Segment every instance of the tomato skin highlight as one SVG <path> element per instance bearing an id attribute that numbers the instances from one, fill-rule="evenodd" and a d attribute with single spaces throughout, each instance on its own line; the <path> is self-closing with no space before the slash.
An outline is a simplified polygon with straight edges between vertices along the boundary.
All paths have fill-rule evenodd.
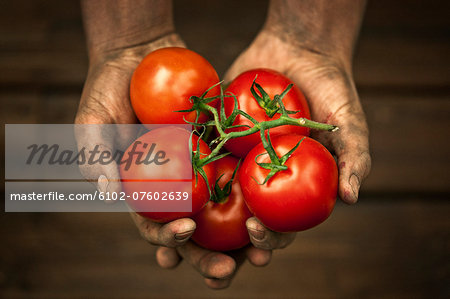
<path id="1" fill-rule="evenodd" d="M 197 225 L 197 227 L 192 237 L 193 240 L 199 245 L 210 250 L 219 251 L 227 251 L 242 248 L 250 242 L 248 232 L 246 226 L 246 220 L 252 216 L 245 203 L 238 179 L 236 174 L 232 185 L 232 189 L 230 194 L 224 203 L 216 203 L 211 201 L 198 213 L 193 218 Z M 217 179 L 223 174 L 219 182 L 221 189 L 230 180 L 239 160 L 230 156 L 225 157 L 216 161 Z"/>
<path id="2" fill-rule="evenodd" d="M 126 194 L 131 196 L 126 198 L 127 204 L 139 214 L 156 222 L 162 223 L 166 223 L 176 219 L 190 217 L 202 209 L 209 200 L 209 190 L 204 180 L 199 173 L 197 183 L 196 183 L 191 164 L 191 157 L 187 150 L 189 139 L 191 132 L 179 127 L 160 127 L 144 134 L 135 141 L 143 142 L 135 149 L 144 152 L 144 157 L 149 148 L 143 148 L 143 143 L 150 144 L 155 143 L 158 149 L 164 150 L 167 158 L 171 159 L 170 163 L 162 165 L 156 165 L 152 164 L 148 165 L 136 163 L 137 157 L 133 155 L 132 163 L 128 170 L 125 169 L 126 163 L 120 164 L 120 172 L 123 190 Z M 146 183 L 146 180 L 159 180 L 163 181 L 167 179 L 170 173 L 170 179 L 177 180 L 184 180 L 188 177 L 191 178 L 192 188 L 192 212 L 156 212 L 138 211 L 145 209 L 146 201 L 133 200 L 132 196 L 133 192 L 140 192 L 157 191 L 158 186 L 154 182 Z M 209 185 L 212 186 L 215 181 L 215 167 L 213 162 L 204 166 L 203 168 L 207 175 Z M 201 139 L 199 143 L 201 153 L 209 154 L 210 150 L 207 144 Z M 193 151 L 197 150 L 197 146 L 198 136 L 193 135 L 192 141 L 193 145 Z M 124 152 L 124 158 L 128 157 L 128 153 L 132 150 L 133 144 Z M 160 190 L 160 192 L 167 192 L 171 190 Z"/>
<path id="3" fill-rule="evenodd" d="M 242 110 L 260 122 L 279 118 L 280 114 L 275 114 L 271 119 L 269 117 L 254 98 L 250 90 L 253 81 L 257 75 L 256 82 L 260 84 L 272 100 L 276 94 L 281 94 L 289 84 L 293 83 L 291 80 L 280 73 L 269 69 L 255 69 L 244 72 L 234 79 L 227 88 L 225 92 L 235 94 L 238 100 L 238 108 Z M 300 112 L 289 115 L 294 118 L 298 118 L 302 117 L 310 119 L 310 110 L 307 102 L 301 90 L 295 84 L 283 99 L 283 102 L 287 110 L 296 111 Z M 259 133 L 255 133 L 248 136 L 229 140 L 225 146 L 230 151 L 236 156 L 244 158 L 252 148 L 261 142 Z M 271 136 L 290 133 L 294 133 L 309 136 L 309 128 L 289 125 L 274 128 L 270 130 Z M 227 117 L 232 113 L 234 105 L 234 100 L 231 96 L 224 99 L 224 106 Z M 232 125 L 247 125 L 251 127 L 254 126 L 249 120 L 239 114 Z M 241 131 L 248 129 L 248 127 L 228 129 L 226 132 Z"/>
<path id="4" fill-rule="evenodd" d="M 246 203 L 250 210 L 266 227 L 278 232 L 287 232 L 302 231 L 313 227 L 325 221 L 331 213 L 336 202 L 338 183 L 338 172 L 336 164 L 332 156 L 324 146 L 309 137 L 305 137 L 300 145 L 285 163 L 288 169 L 276 173 L 265 185 L 260 185 L 256 182 L 262 183 L 269 172 L 256 164 L 254 159 L 257 155 L 265 152 L 262 143 L 252 149 L 244 161 L 239 174 L 239 178 Z M 272 143 L 276 153 L 280 157 L 294 147 L 304 136 L 292 134 L 271 137 Z M 258 157 L 258 163 L 270 163 L 268 154 Z"/>
<path id="5" fill-rule="evenodd" d="M 156 50 L 150 53 L 143 59 L 134 72 L 130 84 L 130 95 L 131 103 L 136 114 L 141 123 L 146 124 L 184 124 L 183 115 L 187 121 L 195 122 L 196 112 L 174 112 L 174 111 L 190 109 L 192 105 L 188 99 L 192 96 L 200 96 L 209 88 L 220 81 L 215 70 L 207 60 L 198 54 L 185 48 L 169 47 Z M 220 88 L 216 87 L 208 92 L 207 96 L 216 96 L 220 94 Z M 204 122 L 209 117 L 201 112 L 199 121 Z M 215 107 L 217 100 L 209 104 Z"/>

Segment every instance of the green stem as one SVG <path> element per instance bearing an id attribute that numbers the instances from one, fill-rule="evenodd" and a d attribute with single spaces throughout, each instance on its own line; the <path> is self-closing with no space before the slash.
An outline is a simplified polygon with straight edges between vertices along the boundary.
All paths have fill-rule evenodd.
<path id="1" fill-rule="evenodd" d="M 229 139 L 247 136 L 257 132 L 261 129 L 265 129 L 264 130 L 281 126 L 286 125 L 292 125 L 306 127 L 313 129 L 324 130 L 334 132 L 338 130 L 338 127 L 333 125 L 325 124 L 317 122 L 304 118 L 296 119 L 284 116 L 282 116 L 278 119 L 261 122 L 254 125 L 252 128 L 242 131 L 231 132 L 226 135 Z"/>
<path id="2" fill-rule="evenodd" d="M 218 110 L 206 104 L 202 104 L 201 107 L 206 110 L 212 113 L 214 118 L 215 126 L 217 129 L 219 133 L 222 138 L 225 138 L 227 134 L 223 131 L 222 127 L 220 124 L 219 116 L 217 111 Z"/>
<path id="3" fill-rule="evenodd" d="M 260 131 L 262 143 L 270 156 L 273 164 L 282 165 L 273 148 L 269 146 L 270 140 L 266 140 L 265 135 L 265 131 L 273 128 L 285 125 L 292 125 L 333 132 L 339 129 L 337 126 L 316 122 L 305 118 L 294 119 L 288 115 L 290 111 L 286 110 L 283 104 L 282 99 L 292 86 L 290 84 L 281 95 L 276 95 L 272 102 L 261 86 L 257 85 L 254 80 L 252 87 L 252 92 L 257 100 L 259 96 L 253 88 L 256 86 L 264 98 L 258 101 L 267 112 L 267 108 L 275 108 L 274 104 L 278 103 L 279 107 L 274 113 L 281 109 L 280 118 L 267 121 L 259 122 L 243 111 L 237 108 L 237 99 L 233 95 L 235 106 L 232 113 L 227 119 L 225 115 L 223 100 L 225 96 L 221 88 L 221 117 L 226 119 L 220 119 L 217 109 L 208 105 L 215 98 L 205 98 L 207 91 L 200 98 L 196 97 L 192 97 L 193 101 L 193 107 L 188 110 L 181 110 L 180 112 L 194 111 L 195 110 L 199 113 L 202 111 L 209 111 L 213 116 L 213 121 L 204 126 L 209 126 L 213 123 L 220 136 L 216 141 L 220 141 L 208 156 L 202 159 L 196 159 L 195 165 L 199 168 L 219 158 L 220 151 L 225 144 L 229 139 L 242 137 L 250 135 Z M 245 130 L 226 133 L 225 130 L 231 126 L 238 114 L 246 118 L 253 123 L 253 127 Z M 197 115 L 196 123 L 199 120 Z"/>
<path id="4" fill-rule="evenodd" d="M 225 137 L 212 151 L 208 156 L 202 159 L 198 160 L 198 166 L 201 167 L 204 165 L 208 164 L 209 161 L 213 158 L 218 155 L 221 149 L 229 139 L 228 137 Z"/>
<path id="5" fill-rule="evenodd" d="M 224 132 L 221 127 L 218 118 L 217 111 L 215 108 L 205 105 L 210 108 L 204 108 L 212 112 L 214 116 L 214 120 L 216 124 L 216 127 L 220 134 L 222 139 L 220 143 L 215 147 L 211 154 L 204 158 L 199 161 L 199 166 L 206 165 L 210 159 L 218 155 L 220 151 L 225 144 L 229 139 L 237 138 L 247 136 L 255 133 L 259 131 L 264 131 L 268 129 L 277 127 L 285 125 L 293 125 L 307 127 L 313 129 L 325 130 L 327 131 L 334 132 L 340 129 L 336 126 L 317 122 L 304 118 L 295 119 L 290 117 L 282 116 L 278 119 L 256 123 L 252 128 L 242 131 L 236 131 L 228 133 Z M 261 141 L 264 141 L 263 137 Z"/>

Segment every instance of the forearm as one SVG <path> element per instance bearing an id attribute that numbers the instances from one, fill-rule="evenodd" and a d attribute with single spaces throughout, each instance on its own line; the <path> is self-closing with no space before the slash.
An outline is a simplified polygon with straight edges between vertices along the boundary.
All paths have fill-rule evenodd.
<path id="1" fill-rule="evenodd" d="M 82 0 L 81 3 L 83 16 L 83 20 L 86 33 L 89 56 L 92 59 L 101 54 L 120 49 L 141 45 L 147 43 L 174 32 L 174 28 L 172 14 L 172 0 L 119 0 L 115 1 L 103 0 Z"/>
<path id="2" fill-rule="evenodd" d="M 352 56 L 354 47 L 362 20 L 366 1 L 361 0 L 271 0 L 269 7 L 268 15 L 265 28 L 278 36 L 286 42 L 293 43 L 309 51 L 327 55 L 332 55 L 344 61 L 350 61 Z"/>

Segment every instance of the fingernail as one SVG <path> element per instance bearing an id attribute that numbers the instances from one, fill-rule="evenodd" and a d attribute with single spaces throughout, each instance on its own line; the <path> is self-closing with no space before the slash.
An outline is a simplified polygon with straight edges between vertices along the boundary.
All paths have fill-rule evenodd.
<path id="1" fill-rule="evenodd" d="M 174 236 L 174 238 L 178 241 L 184 241 L 188 239 L 190 237 L 191 237 L 194 232 L 194 230 L 189 230 L 191 231 L 187 231 L 182 233 L 176 233 Z"/>
<path id="2" fill-rule="evenodd" d="M 349 180 L 349 184 L 351 185 L 354 197 L 355 197 L 355 201 L 357 200 L 358 196 L 358 195 L 360 184 L 359 178 L 354 174 L 352 174 Z"/>
<path id="3" fill-rule="evenodd" d="M 264 239 L 265 235 L 265 231 L 255 229 L 251 228 L 249 228 L 249 231 L 252 237 L 255 239 L 260 241 Z"/>
<path id="4" fill-rule="evenodd" d="M 98 179 L 97 185 L 99 193 L 100 192 L 106 192 L 107 188 L 109 182 L 106 176 L 104 175 L 100 175 Z"/>
<path id="5" fill-rule="evenodd" d="M 259 241 L 263 240 L 265 236 L 265 231 L 264 229 L 259 222 L 252 218 L 251 218 L 249 219 L 248 219 L 246 224 L 251 237 Z"/>

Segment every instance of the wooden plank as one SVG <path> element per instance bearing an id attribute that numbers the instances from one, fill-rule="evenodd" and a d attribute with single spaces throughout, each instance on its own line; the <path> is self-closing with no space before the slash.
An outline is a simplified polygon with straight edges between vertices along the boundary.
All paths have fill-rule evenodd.
<path id="1" fill-rule="evenodd" d="M 447 216 L 450 211 L 450 203 L 444 199 L 430 202 L 413 200 L 406 201 L 384 200 L 362 201 L 354 207 L 339 204 L 329 220 L 316 228 L 298 234 L 296 241 L 288 248 L 275 252 L 272 263 L 266 268 L 260 269 L 245 264 L 237 276 L 231 288 L 220 292 L 214 292 L 204 287 L 200 277 L 193 269 L 184 263 L 174 271 L 159 269 L 154 260 L 154 248 L 140 238 L 128 215 L 124 214 L 88 213 L 4 214 L 0 219 L 0 230 L 4 244 L 0 249 L 0 269 L 3 274 L 1 294 L 5 297 L 30 298 L 55 297 L 71 298 L 80 297 L 110 298 L 121 297 L 148 297 L 169 298 L 182 296 L 188 298 L 227 298 L 231 297 L 260 298 L 288 297 L 305 298 L 437 298 L 448 296 L 449 263 L 450 259 L 448 248 L 450 222 Z"/>
<path id="2" fill-rule="evenodd" d="M 407 90 L 409 86 L 424 86 L 428 88 L 439 87 L 448 87 L 450 84 L 450 64 L 447 58 L 450 51 L 450 42 L 441 40 L 428 39 L 389 37 L 380 37 L 362 36 L 355 56 L 354 67 L 354 74 L 357 86 L 377 88 L 383 89 L 385 87 L 397 87 Z"/>
<path id="3" fill-rule="evenodd" d="M 447 17 L 448 3 L 444 1 L 435 1 L 431 4 L 417 1 L 370 1 L 367 10 L 367 14 L 355 60 L 355 77 L 359 85 L 412 85 L 440 86 L 449 84 L 450 66 L 447 58 L 450 48 L 448 36 L 450 25 Z M 0 20 L 0 65 L 2 69 L 0 76 L 0 86 L 25 84 L 44 85 L 68 85 L 81 86 L 86 74 L 87 62 L 84 39 L 81 23 L 78 1 L 23 1 L 23 6 L 13 1 L 5 1 Z M 264 22 L 267 1 L 250 1 L 212 2 L 205 6 L 203 1 L 176 1 L 175 6 L 175 19 L 178 30 L 189 46 L 209 59 L 219 72 L 223 74 L 232 61 L 250 42 Z"/>
<path id="4" fill-rule="evenodd" d="M 448 35 L 448 31 L 450 27 L 450 21 L 448 17 L 448 12 L 450 9 L 450 5 L 448 1 L 442 0 L 429 1 L 423 0 L 401 0 L 397 1 L 381 0 L 376 1 L 367 1 L 367 6 L 364 21 L 364 27 L 370 32 L 374 34 L 392 35 L 407 34 L 413 33 L 416 37 L 421 35 L 428 36 L 443 36 Z"/>
<path id="5" fill-rule="evenodd" d="M 374 192 L 450 192 L 450 174 L 446 166 L 450 163 L 449 152 L 449 141 L 446 135 L 450 128 L 450 103 L 448 95 L 438 97 L 425 94 L 405 96 L 392 94 L 363 94 L 361 96 L 371 132 L 370 138 L 373 163 L 372 172 L 363 187 L 363 191 Z"/>

